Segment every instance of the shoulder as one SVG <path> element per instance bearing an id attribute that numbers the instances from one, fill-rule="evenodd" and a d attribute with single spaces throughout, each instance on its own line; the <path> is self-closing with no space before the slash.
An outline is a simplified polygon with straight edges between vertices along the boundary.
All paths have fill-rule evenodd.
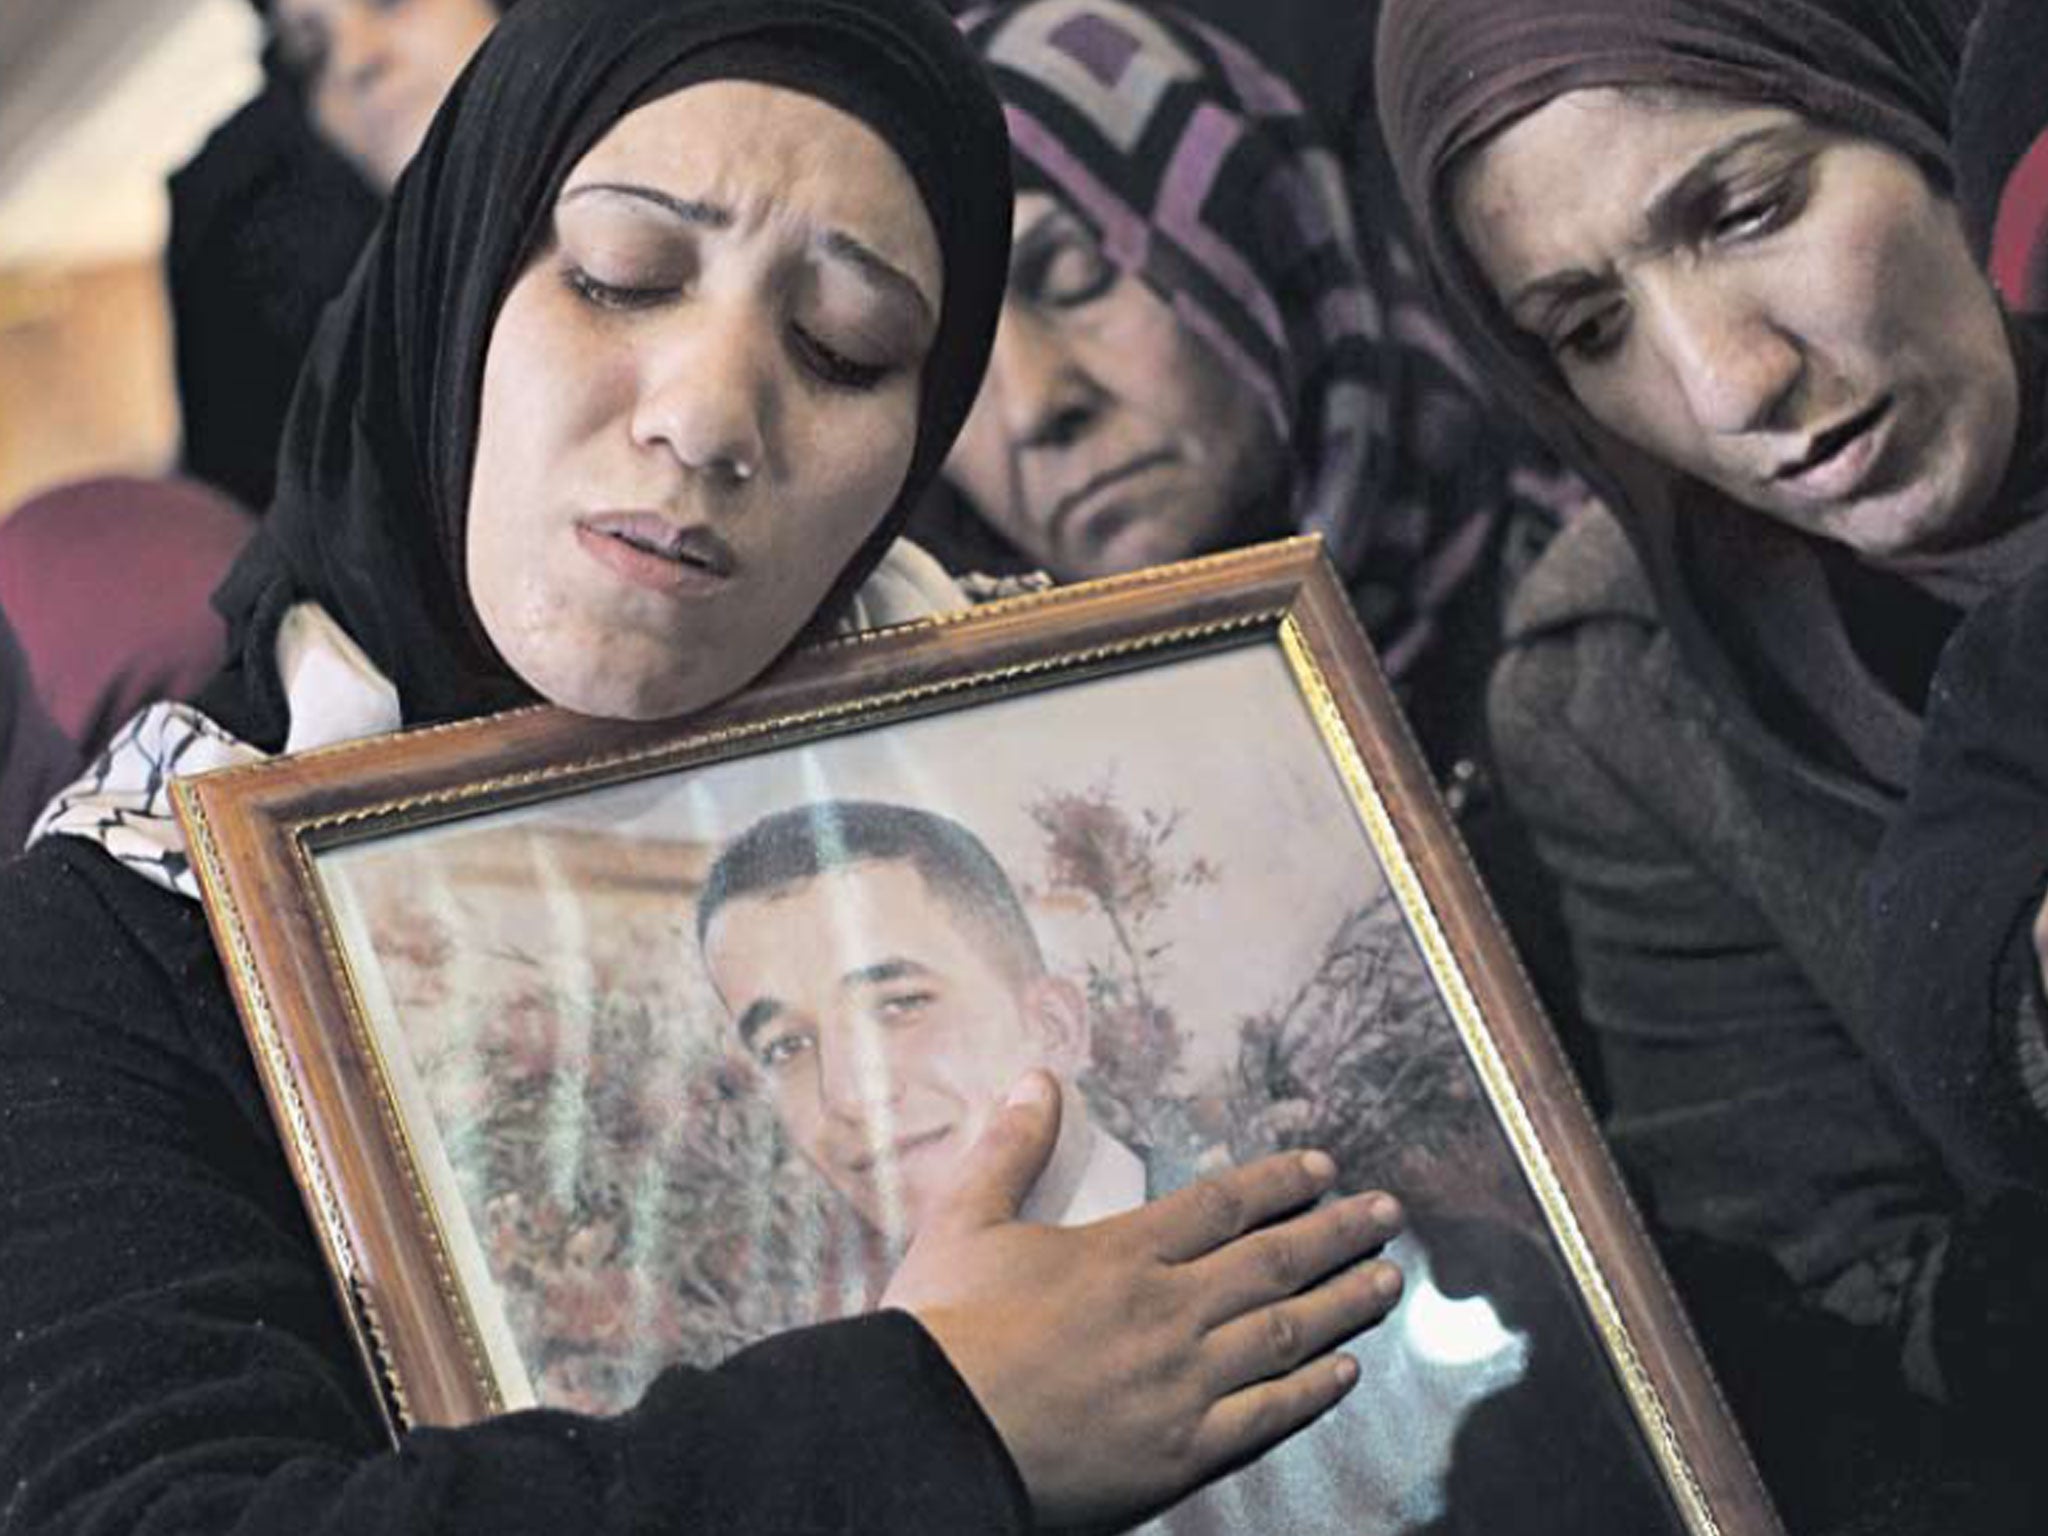
<path id="1" fill-rule="evenodd" d="M 1565 524 L 1519 587 L 1506 617 L 1506 642 L 1511 646 L 1535 644 L 1547 636 L 1610 620 L 1634 628 L 1659 627 L 1657 609 L 1646 574 L 1619 519 L 1601 503 L 1591 503 Z"/>
<path id="2" fill-rule="evenodd" d="M 53 835 L 0 866 L 0 1029 L 13 1030 L 32 1017 L 106 1020 L 129 1032 L 182 1034 L 190 1011 L 226 994 L 200 904 L 153 886 L 83 839 Z"/>
<path id="3" fill-rule="evenodd" d="M 1555 539 L 1521 585 L 1507 616 L 1502 652 L 1489 685 L 1488 714 L 1496 750 L 1510 779 L 1540 784 L 1584 769 L 1588 758 L 1631 755 L 1649 739 L 1655 718 L 1675 711 L 1689 717 L 1705 706 L 1678 667 L 1670 637 L 1660 621 L 1647 578 L 1623 528 L 1605 508 L 1593 507 L 1576 517 Z"/>

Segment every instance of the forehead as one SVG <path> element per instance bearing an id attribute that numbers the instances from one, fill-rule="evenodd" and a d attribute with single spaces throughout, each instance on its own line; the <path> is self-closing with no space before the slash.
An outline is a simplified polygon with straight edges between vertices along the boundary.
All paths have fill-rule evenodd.
<path id="1" fill-rule="evenodd" d="M 1692 93 L 1627 91 L 1601 88 L 1565 93 L 1515 122 L 1479 149 L 1458 174 L 1452 190 L 1458 232 L 1497 291 L 1506 296 L 1531 279 L 1570 269 L 1598 270 L 1617 260 L 1645 236 L 1648 211 L 1657 198 L 1714 151 L 1759 132 L 1799 127 L 1804 120 L 1786 108 L 1725 102 Z"/>
<path id="2" fill-rule="evenodd" d="M 711 951 L 786 973 L 810 970 L 834 982 L 846 968 L 872 960 L 885 951 L 903 958 L 927 958 L 972 946 L 960 915 L 911 862 L 896 860 L 868 860 L 831 870 L 778 889 L 742 897 L 725 904 L 714 917 L 708 937 Z"/>
<path id="3" fill-rule="evenodd" d="M 751 81 L 719 80 L 689 86 L 634 109 L 613 126 L 573 169 L 563 190 L 600 182 L 640 185 L 726 208 L 743 224 L 781 220 L 808 235 L 836 232 L 851 236 L 897 267 L 936 299 L 942 274 L 937 236 L 911 175 L 893 149 L 865 123 L 811 96 Z"/>
<path id="4" fill-rule="evenodd" d="M 275 0 L 270 11 L 273 24 L 309 22 L 323 19 L 351 4 L 355 0 Z"/>

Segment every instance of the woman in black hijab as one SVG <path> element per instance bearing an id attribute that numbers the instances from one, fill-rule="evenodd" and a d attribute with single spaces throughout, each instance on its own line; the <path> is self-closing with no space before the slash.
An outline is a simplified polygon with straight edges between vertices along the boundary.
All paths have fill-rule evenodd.
<path id="1" fill-rule="evenodd" d="M 43 821 L 40 842 L 0 875 L 0 1473 L 10 1531 L 983 1531 L 1134 1517 L 1331 1407 L 1356 1374 L 1328 1350 L 1387 1306 L 1385 1266 L 1354 1264 L 1389 1232 L 1361 1197 L 1237 1238 L 1237 1231 L 1312 1203 L 1333 1173 L 1322 1157 L 1275 1158 L 1113 1221 L 1068 1232 L 1012 1220 L 1056 1133 L 1056 1097 L 1033 1077 L 966 1161 L 955 1204 L 914 1242 L 878 1315 L 771 1338 L 710 1372 L 671 1368 L 629 1413 L 605 1420 L 543 1410 L 410 1437 L 390 1452 L 258 1086 L 162 791 L 170 774 L 542 697 L 585 711 L 649 716 L 696 709 L 748 679 L 805 629 L 934 581 L 889 546 L 905 507 L 935 471 L 975 390 L 1003 279 L 1010 200 L 1001 119 L 950 24 L 918 0 L 529 0 L 498 28 L 449 97 L 348 290 L 330 313 L 294 405 L 274 514 L 221 593 L 237 659 L 201 704 L 147 710 Z M 1291 1297 L 1269 1280 L 1277 1243 L 1332 1280 Z"/>

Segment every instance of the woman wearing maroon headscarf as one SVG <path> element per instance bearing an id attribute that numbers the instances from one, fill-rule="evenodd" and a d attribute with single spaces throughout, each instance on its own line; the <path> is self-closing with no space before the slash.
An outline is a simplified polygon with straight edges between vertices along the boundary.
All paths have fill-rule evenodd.
<path id="1" fill-rule="evenodd" d="M 1614 512 L 1568 531 L 1525 587 L 1491 703 L 1502 772 L 1565 887 L 1585 1014 L 1601 1041 L 1615 1149 L 1636 1179 L 1710 1336 L 1755 1337 L 1720 1323 L 1749 1300 L 1703 1284 L 1685 1258 L 1702 1242 L 1770 1259 L 1814 1314 L 1874 1331 L 1923 1400 L 1961 1402 L 1973 1359 L 2033 1347 L 2013 1333 L 1987 1345 L 1983 1318 L 2003 1313 L 1946 1169 L 1885 1078 L 1860 915 L 1863 875 L 1908 783 L 1935 656 L 1962 613 L 2000 582 L 2048 555 L 2048 462 L 2038 428 L 2048 384 L 2036 336 L 2011 323 L 1971 256 L 1951 195 L 1949 104 L 1971 6 L 1939 0 L 1389 0 L 1379 40 L 1379 103 L 1391 150 L 1450 313 L 1495 381 L 1600 488 Z M 1785 1361 L 1724 1349 L 1718 1360 L 1738 1397 L 1763 1402 L 1785 1387 Z"/>

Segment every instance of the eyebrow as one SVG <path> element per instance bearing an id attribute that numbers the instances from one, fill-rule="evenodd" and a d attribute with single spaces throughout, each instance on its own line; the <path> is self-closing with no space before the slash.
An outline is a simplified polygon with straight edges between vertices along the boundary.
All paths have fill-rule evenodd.
<path id="1" fill-rule="evenodd" d="M 730 210 L 701 200 L 679 198 L 657 188 L 631 183 L 596 182 L 583 184 L 564 193 L 559 201 L 566 203 L 590 194 L 607 193 L 644 201 L 661 208 L 687 224 L 716 229 L 729 228 L 735 220 Z"/>
<path id="2" fill-rule="evenodd" d="M 843 989 L 879 985 L 914 977 L 928 977 L 934 974 L 930 968 L 907 958 L 893 957 L 846 972 L 840 983 Z"/>
<path id="3" fill-rule="evenodd" d="M 880 288 L 897 292 L 914 306 L 929 325 L 934 319 L 932 304 L 914 279 L 855 237 L 840 230 L 832 229 L 824 232 L 818 243 L 823 251 L 854 267 Z"/>
<path id="4" fill-rule="evenodd" d="M 747 1007 L 736 1022 L 735 1028 L 744 1046 L 751 1050 L 759 1034 L 786 1010 L 780 1000 L 772 998 L 758 999 Z"/>
<path id="5" fill-rule="evenodd" d="M 1645 219 L 1645 233 L 1633 246 L 1654 248 L 1670 242 L 1686 225 L 1688 212 L 1719 177 L 1727 163 L 1761 144 L 1797 131 L 1803 125 L 1779 122 L 1764 125 L 1730 138 L 1703 155 L 1651 200 Z M 1611 281 L 1611 274 L 1574 268 L 1546 275 L 1519 287 L 1506 303 L 1510 315 L 1519 315 L 1533 301 L 1542 301 L 1544 317 L 1576 299 L 1603 291 Z"/>
<path id="6" fill-rule="evenodd" d="M 818 237 L 817 246 L 824 253 L 855 268 L 874 285 L 896 292 L 913 304 L 928 323 L 933 320 L 933 305 L 916 281 L 861 240 L 840 229 L 827 229 Z M 683 222 L 701 228 L 728 229 L 736 220 L 730 209 L 698 199 L 679 198 L 660 189 L 636 183 L 588 182 L 565 193 L 559 200 L 564 203 L 591 193 L 607 193 L 641 200 L 661 208 Z"/>

